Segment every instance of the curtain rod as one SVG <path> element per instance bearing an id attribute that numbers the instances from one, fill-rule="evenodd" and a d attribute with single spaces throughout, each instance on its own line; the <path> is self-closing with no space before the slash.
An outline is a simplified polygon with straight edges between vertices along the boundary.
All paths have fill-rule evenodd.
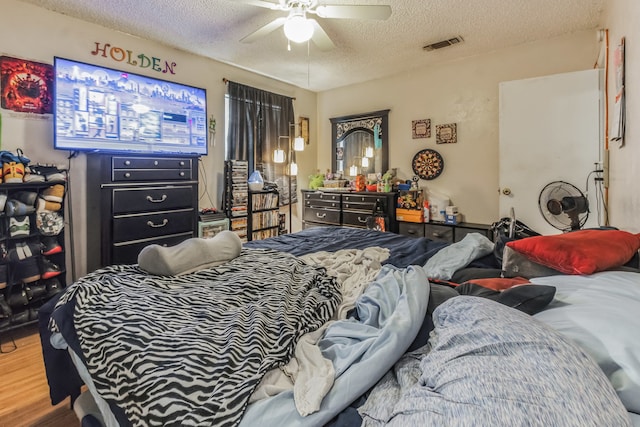
<path id="1" fill-rule="evenodd" d="M 228 79 L 223 77 L 222 80 L 224 84 L 227 84 L 231 81 L 229 80 Z M 295 101 L 296 99 L 296 97 L 289 97 Z"/>

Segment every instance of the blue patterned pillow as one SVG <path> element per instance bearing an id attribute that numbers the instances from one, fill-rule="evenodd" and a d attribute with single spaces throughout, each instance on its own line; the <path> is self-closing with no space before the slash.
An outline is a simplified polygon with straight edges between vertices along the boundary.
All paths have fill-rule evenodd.
<path id="1" fill-rule="evenodd" d="M 367 426 L 380 422 L 395 425 L 497 426 L 630 426 L 628 414 L 606 377 L 591 358 L 576 345 L 548 326 L 521 312 L 484 298 L 468 296 L 460 296 L 448 300 L 436 309 L 433 316 L 435 327 L 428 344 L 417 352 L 411 353 L 399 361 L 391 372 L 376 386 L 360 411 Z"/>

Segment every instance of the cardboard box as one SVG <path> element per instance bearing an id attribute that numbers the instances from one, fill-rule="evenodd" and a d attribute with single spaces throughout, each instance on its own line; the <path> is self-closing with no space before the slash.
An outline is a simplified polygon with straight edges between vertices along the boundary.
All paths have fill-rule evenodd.
<path id="1" fill-rule="evenodd" d="M 452 224 L 454 225 L 459 223 L 462 222 L 462 215 L 459 213 L 455 214 L 446 214 L 445 217 L 445 224 Z"/>
<path id="2" fill-rule="evenodd" d="M 423 213 L 422 209 L 412 209 L 396 208 L 396 220 L 401 221 L 409 222 L 422 223 L 423 221 Z"/>

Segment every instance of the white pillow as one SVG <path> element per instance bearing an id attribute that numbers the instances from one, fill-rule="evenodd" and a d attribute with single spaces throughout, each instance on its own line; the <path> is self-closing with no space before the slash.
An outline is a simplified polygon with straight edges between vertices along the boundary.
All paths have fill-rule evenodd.
<path id="1" fill-rule="evenodd" d="M 210 239 L 198 238 L 190 238 L 174 246 L 166 247 L 155 244 L 144 247 L 138 256 L 138 263 L 141 268 L 151 274 L 167 276 L 173 276 L 191 273 L 199 270 L 216 266 L 229 261 L 241 254 L 242 242 L 235 232 L 224 230 Z"/>

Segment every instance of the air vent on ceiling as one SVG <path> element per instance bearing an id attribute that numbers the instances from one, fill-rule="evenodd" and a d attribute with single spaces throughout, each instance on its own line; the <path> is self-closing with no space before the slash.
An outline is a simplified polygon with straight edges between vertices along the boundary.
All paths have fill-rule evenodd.
<path id="1" fill-rule="evenodd" d="M 446 47 L 463 42 L 463 38 L 461 36 L 457 36 L 452 38 L 445 40 L 437 42 L 423 46 L 423 50 L 428 51 L 432 51 L 438 49 L 440 49 Z"/>

